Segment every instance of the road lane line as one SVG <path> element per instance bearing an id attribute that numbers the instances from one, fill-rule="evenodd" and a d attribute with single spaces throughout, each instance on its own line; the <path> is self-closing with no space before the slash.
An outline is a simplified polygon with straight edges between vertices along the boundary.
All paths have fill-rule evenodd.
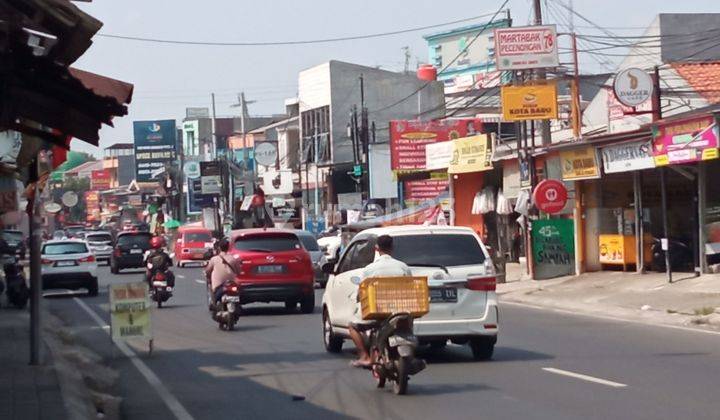
<path id="1" fill-rule="evenodd" d="M 196 279 L 195 282 L 199 284 L 205 285 L 206 283 L 205 281 L 198 279 Z"/>
<path id="2" fill-rule="evenodd" d="M 543 367 L 542 370 L 559 375 L 566 376 L 590 382 L 604 385 L 616 388 L 623 388 L 628 385 L 620 383 L 607 380 L 600 378 L 590 376 L 569 371 L 548 367 Z"/>
<path id="3" fill-rule="evenodd" d="M 666 328 L 713 335 L 720 335 L 720 331 L 716 331 L 669 324 L 660 324 L 611 316 L 607 315 L 588 313 L 577 312 L 558 308 L 550 308 L 545 306 L 521 302 L 509 301 L 505 301 L 501 300 L 500 305 L 518 306 L 548 312 L 552 312 L 577 316 L 600 319 L 646 326 L 655 327 Z"/>
<path id="4" fill-rule="evenodd" d="M 137 355 L 126 343 L 117 341 L 112 341 L 117 347 L 133 364 L 147 381 L 157 392 L 159 396 L 178 420 L 194 420 L 190 414 L 180 402 L 167 388 L 157 376 Z M 72 299 L 104 330 L 109 334 L 111 334 L 110 328 L 101 317 L 84 302 L 76 297 Z"/>
<path id="5" fill-rule="evenodd" d="M 185 279 L 185 276 L 181 274 L 177 274 L 176 277 L 181 279 Z"/>

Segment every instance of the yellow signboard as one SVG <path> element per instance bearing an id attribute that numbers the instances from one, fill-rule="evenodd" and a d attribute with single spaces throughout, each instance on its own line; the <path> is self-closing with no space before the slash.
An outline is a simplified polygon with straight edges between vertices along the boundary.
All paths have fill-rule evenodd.
<path id="1" fill-rule="evenodd" d="M 576 149 L 564 150 L 560 152 L 562 172 L 562 179 L 567 181 L 571 180 L 594 179 L 601 177 L 600 170 L 599 161 L 596 149 L 593 147 L 585 147 Z"/>
<path id="2" fill-rule="evenodd" d="M 503 118 L 506 121 L 538 120 L 557 119 L 558 115 L 557 96 L 557 85 L 553 82 L 548 82 L 545 84 L 539 84 L 519 86 L 503 86 L 501 89 L 501 95 Z"/>
<path id="3" fill-rule="evenodd" d="M 451 174 L 475 172 L 487 171 L 493 169 L 492 160 L 492 143 L 490 134 L 483 134 L 474 136 L 457 139 L 452 141 L 452 157 L 448 167 L 448 173 Z"/>
<path id="4" fill-rule="evenodd" d="M 143 282 L 136 283 L 114 284 L 110 286 L 110 305 L 112 338 L 115 340 L 125 340 L 131 338 L 152 338 L 151 329 L 150 314 L 147 283 Z"/>

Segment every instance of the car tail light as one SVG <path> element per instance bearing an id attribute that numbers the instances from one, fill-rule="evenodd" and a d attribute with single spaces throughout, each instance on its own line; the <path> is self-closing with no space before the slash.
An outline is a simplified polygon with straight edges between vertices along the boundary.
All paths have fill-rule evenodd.
<path id="1" fill-rule="evenodd" d="M 52 265 L 53 263 L 53 261 L 48 259 L 41 259 L 41 263 L 44 265 Z"/>
<path id="2" fill-rule="evenodd" d="M 88 263 L 97 261 L 96 260 L 94 255 L 90 255 L 90 256 L 78 259 L 79 264 L 80 263 L 84 263 L 86 262 Z"/>
<path id="3" fill-rule="evenodd" d="M 467 279 L 467 288 L 471 290 L 478 291 L 484 291 L 488 292 L 496 290 L 496 277 L 471 277 Z"/>
<path id="4" fill-rule="evenodd" d="M 238 286 L 233 284 L 227 288 L 227 290 L 229 293 L 236 294 L 238 291 Z"/>

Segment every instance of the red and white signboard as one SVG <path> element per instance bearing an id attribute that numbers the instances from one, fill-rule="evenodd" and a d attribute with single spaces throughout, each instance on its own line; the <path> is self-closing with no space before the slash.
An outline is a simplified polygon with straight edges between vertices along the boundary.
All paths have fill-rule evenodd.
<path id="1" fill-rule="evenodd" d="M 93 170 L 91 174 L 91 189 L 101 191 L 106 190 L 111 188 L 111 174 L 110 170 L 106 169 L 100 170 Z"/>
<path id="2" fill-rule="evenodd" d="M 553 180 L 543 180 L 537 185 L 533 194 L 534 203 L 539 210 L 545 213 L 552 214 L 559 213 L 566 205 L 568 197 L 568 192 L 564 185 L 561 181 Z"/>
<path id="3" fill-rule="evenodd" d="M 559 61 L 556 29 L 555 25 L 501 28 L 494 29 L 496 66 L 498 70 L 519 70 L 559 66 Z"/>

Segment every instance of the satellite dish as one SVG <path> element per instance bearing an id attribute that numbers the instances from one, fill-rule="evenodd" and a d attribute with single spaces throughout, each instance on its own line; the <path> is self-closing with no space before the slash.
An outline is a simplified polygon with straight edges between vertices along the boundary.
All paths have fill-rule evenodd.
<path id="1" fill-rule="evenodd" d="M 70 207 L 77 205 L 78 201 L 78 197 L 76 193 L 72 191 L 66 191 L 62 196 L 62 202 L 65 206 Z"/>
<path id="2" fill-rule="evenodd" d="M 62 206 L 56 203 L 51 201 L 52 202 L 45 202 L 43 206 L 46 212 L 53 214 L 58 213 L 62 208 Z"/>

